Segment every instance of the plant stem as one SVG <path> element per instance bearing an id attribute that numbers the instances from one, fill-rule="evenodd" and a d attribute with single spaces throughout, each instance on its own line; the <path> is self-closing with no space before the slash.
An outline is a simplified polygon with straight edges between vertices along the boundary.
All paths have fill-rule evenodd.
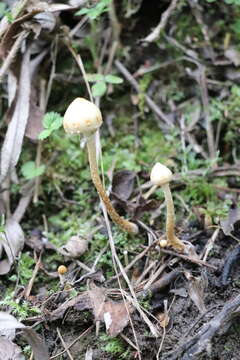
<path id="1" fill-rule="evenodd" d="M 93 182 L 95 186 L 100 197 L 104 203 L 106 207 L 108 213 L 112 220 L 117 224 L 124 230 L 131 233 L 137 233 L 138 229 L 137 225 L 133 223 L 126 220 L 120 216 L 119 215 L 113 207 L 107 194 L 103 186 L 99 175 L 97 162 L 96 155 L 95 134 L 90 134 L 92 135 L 87 136 L 87 144 L 89 161 L 91 176 Z"/>
<path id="2" fill-rule="evenodd" d="M 172 196 L 169 185 L 169 183 L 162 185 L 162 189 L 164 193 L 167 208 L 166 229 L 166 234 L 169 245 L 181 251 L 184 249 L 184 245 L 181 240 L 178 239 L 175 235 L 175 230 L 174 232 L 175 224 L 175 214 L 173 201 Z"/>

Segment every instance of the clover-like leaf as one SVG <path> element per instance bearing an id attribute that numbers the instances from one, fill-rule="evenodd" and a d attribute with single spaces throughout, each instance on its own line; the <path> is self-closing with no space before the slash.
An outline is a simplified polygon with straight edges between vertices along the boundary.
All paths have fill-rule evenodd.
<path id="1" fill-rule="evenodd" d="M 34 178 L 43 174 L 45 170 L 45 165 L 42 165 L 38 167 L 36 165 L 33 161 L 29 161 L 25 163 L 21 168 L 22 175 L 28 180 Z"/>
<path id="2" fill-rule="evenodd" d="M 106 75 L 105 77 L 105 81 L 109 83 L 115 84 L 119 84 L 123 82 L 123 79 L 120 77 L 113 75 L 109 74 L 111 75 Z"/>

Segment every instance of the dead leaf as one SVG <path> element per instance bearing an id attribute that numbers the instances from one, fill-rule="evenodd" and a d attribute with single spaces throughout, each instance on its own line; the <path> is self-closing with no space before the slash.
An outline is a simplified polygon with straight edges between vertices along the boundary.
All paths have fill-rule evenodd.
<path id="1" fill-rule="evenodd" d="M 86 291 L 63 303 L 58 308 L 51 312 L 45 307 L 43 310 L 45 316 L 49 321 L 53 321 L 64 317 L 67 310 L 72 308 L 77 311 L 92 310 L 94 316 L 96 321 L 100 321 L 105 323 L 107 331 L 110 336 L 116 336 L 127 326 L 129 321 L 129 317 L 128 313 L 132 313 L 133 309 L 128 302 L 125 307 L 124 301 L 115 302 L 107 298 L 107 289 L 98 287 L 95 286 L 92 290 Z"/>
<path id="2" fill-rule="evenodd" d="M 2 330 L 15 329 L 22 329 L 27 341 L 30 345 L 32 348 L 35 360 L 49 360 L 49 356 L 47 347 L 46 346 L 43 342 L 40 337 L 33 329 L 26 326 L 20 322 L 14 317 L 8 313 L 0 312 L 0 333 Z M 23 357 L 19 357 L 13 358 L 15 357 L 9 357 L 8 359 L 11 360 L 15 359 L 17 360 L 21 360 L 25 358 Z M 0 358 L 0 359 L 5 360 L 6 360 L 6 358 L 1 358 L 1 353 Z M 3 339 L 7 339 L 5 338 L 3 337 Z M 1 347 L 1 343 L 0 341 L 0 345 Z M 14 347 L 11 348 L 14 349 Z"/>
<path id="3" fill-rule="evenodd" d="M 128 302 L 125 306 L 124 301 L 118 302 L 114 302 L 110 300 L 108 300 L 104 305 L 102 309 L 102 311 L 100 315 L 102 316 L 101 320 L 105 322 L 106 328 L 107 331 L 109 335 L 114 337 L 116 336 L 123 331 L 124 328 L 128 325 L 129 321 L 129 315 L 128 313 L 132 311 Z"/>
<path id="4" fill-rule="evenodd" d="M 164 328 L 166 328 L 168 326 L 170 319 L 168 314 L 167 312 L 165 313 L 159 313 L 157 316 L 158 319 L 161 327 Z"/>
<path id="5" fill-rule="evenodd" d="M 7 257 L 6 259 L 0 260 L 0 275 L 2 275 L 8 273 L 16 257 L 22 249 L 24 245 L 24 234 L 20 225 L 13 219 L 8 219 L 6 222 L 5 228 L 5 232 L 0 233 L 0 257 L 1 259 L 4 251 Z"/>
<path id="6" fill-rule="evenodd" d="M 4 337 L 0 336 L 0 360 L 25 360 L 25 357 L 23 356 L 21 348 L 10 340 Z"/>
<path id="7" fill-rule="evenodd" d="M 122 200 L 128 200 L 131 195 L 133 191 L 136 176 L 135 172 L 134 172 L 127 170 L 122 170 L 115 173 L 114 174 L 112 182 L 112 191 L 116 196 Z"/>
<path id="8" fill-rule="evenodd" d="M 29 115 L 30 99 L 30 87 L 31 83 L 29 67 L 30 67 L 30 49 L 29 47 L 23 56 L 23 59 L 21 65 L 21 69 L 19 81 L 18 86 L 18 92 L 12 118 L 9 125 L 4 141 L 2 148 L 1 155 L 1 162 L 0 167 L 1 171 L 0 176 L 0 182 L 2 182 L 5 178 L 8 173 L 11 172 L 17 163 L 20 155 L 25 131 Z"/>
<path id="9" fill-rule="evenodd" d="M 119 302 L 115 302 L 106 298 L 106 290 L 102 288 L 95 287 L 89 292 L 90 300 L 92 303 L 94 316 L 96 321 L 104 321 L 105 323 L 106 329 L 109 335 L 114 337 L 118 335 L 127 325 L 129 321 L 129 312 L 131 312 L 131 308 L 129 303 L 124 303 L 123 301 Z"/>
<path id="10" fill-rule="evenodd" d="M 240 221 L 240 209 L 238 208 L 230 208 L 229 213 L 227 218 L 223 220 L 220 220 L 220 223 L 223 231 L 225 235 L 231 235 L 232 231 L 234 231 L 234 226 L 236 222 Z"/>
<path id="11" fill-rule="evenodd" d="M 189 272 L 185 272 L 184 274 L 189 282 L 188 285 L 188 289 L 189 295 L 191 299 L 197 307 L 200 312 L 201 313 L 202 313 L 206 312 L 206 308 L 204 304 L 204 297 L 205 283 L 202 277 L 196 277 L 192 276 Z"/>
<path id="12" fill-rule="evenodd" d="M 225 50 L 225 55 L 235 66 L 239 66 L 240 64 L 240 52 L 236 49 L 238 48 L 233 47 L 229 47 L 229 48 Z"/>
<path id="13" fill-rule="evenodd" d="M 37 14 L 41 12 L 41 10 L 39 9 L 33 9 L 32 11 L 27 14 L 20 17 L 10 24 L 9 25 L 9 21 L 6 26 L 1 29 L 4 34 L 4 35 L 0 44 L 0 57 L 5 58 L 12 47 L 12 46 L 16 39 L 16 37 L 22 30 L 22 24 L 34 17 Z"/>
<path id="14" fill-rule="evenodd" d="M 62 246 L 59 250 L 60 253 L 65 256 L 72 258 L 78 258 L 88 250 L 88 241 L 85 239 L 79 236 L 71 236 L 66 245 Z"/>
<path id="15" fill-rule="evenodd" d="M 85 355 L 85 360 L 92 360 L 93 358 L 93 351 L 91 347 L 88 347 Z"/>
<path id="16" fill-rule="evenodd" d="M 36 95 L 34 98 L 32 93 L 37 92 L 32 89 L 31 94 L 30 102 L 29 117 L 27 123 L 25 134 L 25 136 L 31 139 L 32 140 L 38 140 L 38 137 L 43 128 L 42 120 L 44 115 L 44 111 L 36 104 Z"/>

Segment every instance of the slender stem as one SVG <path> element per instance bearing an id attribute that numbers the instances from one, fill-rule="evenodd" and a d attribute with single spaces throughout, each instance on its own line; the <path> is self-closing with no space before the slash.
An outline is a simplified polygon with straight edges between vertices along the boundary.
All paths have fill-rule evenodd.
<path id="1" fill-rule="evenodd" d="M 124 230 L 133 233 L 137 233 L 138 229 L 137 225 L 126 220 L 120 216 L 119 215 L 113 207 L 107 194 L 103 186 L 100 178 L 99 175 L 97 162 L 96 155 L 95 134 L 93 134 L 87 137 L 87 144 L 89 161 L 90 167 L 91 177 L 94 184 L 100 197 L 104 203 L 106 207 L 108 213 L 112 220 L 117 224 Z"/>
<path id="2" fill-rule="evenodd" d="M 166 228 L 167 241 L 169 242 L 169 245 L 177 249 L 182 250 L 184 249 L 184 245 L 175 235 L 175 229 L 174 231 L 175 225 L 175 214 L 173 201 L 170 188 L 168 183 L 163 185 L 162 184 L 162 188 L 164 193 L 167 209 Z"/>

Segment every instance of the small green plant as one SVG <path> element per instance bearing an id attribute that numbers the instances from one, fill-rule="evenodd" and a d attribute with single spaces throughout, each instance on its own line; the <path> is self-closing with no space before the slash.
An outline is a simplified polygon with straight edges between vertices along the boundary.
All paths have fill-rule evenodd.
<path id="1" fill-rule="evenodd" d="M 91 88 L 93 96 L 95 97 L 99 96 L 103 96 L 106 93 L 107 89 L 107 83 L 114 84 L 119 84 L 123 82 L 123 79 L 117 76 L 113 75 L 110 74 L 105 76 L 101 74 L 89 74 L 88 73 L 87 78 L 89 82 L 93 82 L 94 84 Z"/>
<path id="2" fill-rule="evenodd" d="M 17 298 L 16 301 L 13 296 L 13 292 L 6 295 L 4 299 L 0 301 L 0 308 L 5 310 L 6 309 L 11 311 L 11 314 L 16 315 L 19 321 L 26 319 L 27 317 L 37 315 L 41 313 L 40 309 L 29 304 L 25 301 L 21 302 L 19 302 Z"/>
<path id="3" fill-rule="evenodd" d="M 35 263 L 34 259 L 27 253 L 23 253 L 19 261 L 19 269 L 20 283 L 23 285 L 27 284 L 27 282 L 31 279 L 33 267 Z"/>
<path id="4" fill-rule="evenodd" d="M 13 22 L 13 17 L 11 11 L 8 10 L 10 9 L 8 9 L 6 4 L 4 2 L 0 2 L 0 18 L 4 17 L 5 15 L 9 23 Z"/>
<path id="5" fill-rule="evenodd" d="M 43 174 L 45 170 L 45 165 L 42 165 L 38 167 L 36 165 L 33 161 L 29 161 L 25 163 L 24 163 L 21 168 L 22 175 L 28 180 L 32 179 Z"/>
<path id="6" fill-rule="evenodd" d="M 57 130 L 62 126 L 63 118 L 58 113 L 54 112 L 49 112 L 45 114 L 43 120 L 43 124 L 44 130 L 39 134 L 38 138 L 39 140 L 43 140 L 49 137 L 53 132 Z"/>
<path id="7" fill-rule="evenodd" d="M 124 352 L 124 346 L 122 340 L 121 340 L 117 338 L 111 338 L 111 337 L 104 334 L 99 338 L 103 341 L 107 343 L 101 348 L 105 351 L 112 354 L 119 354 Z"/>
<path id="8" fill-rule="evenodd" d="M 96 19 L 102 14 L 105 12 L 107 12 L 109 8 L 108 7 L 111 2 L 111 0 L 99 0 L 96 6 L 89 8 L 84 8 L 75 13 L 75 15 L 87 15 L 91 20 L 95 20 Z"/>

